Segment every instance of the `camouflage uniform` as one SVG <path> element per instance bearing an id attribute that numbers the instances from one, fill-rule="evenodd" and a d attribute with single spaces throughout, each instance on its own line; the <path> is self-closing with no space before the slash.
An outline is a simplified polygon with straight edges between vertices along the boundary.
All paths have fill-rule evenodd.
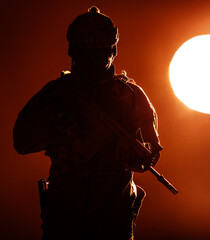
<path id="1" fill-rule="evenodd" d="M 157 132 L 157 118 L 154 108 L 141 88 L 127 77 L 115 75 L 113 65 L 107 72 L 103 79 L 97 82 L 85 81 L 79 78 L 77 74 L 73 72 L 49 83 L 31 99 L 20 113 L 14 128 L 14 141 L 16 150 L 23 154 L 45 150 L 52 162 L 50 171 L 49 188 L 45 197 L 45 204 L 42 208 L 43 230 L 43 239 L 69 239 L 96 239 L 133 239 L 133 230 L 135 221 L 145 193 L 141 188 L 136 186 L 133 181 L 133 171 L 137 171 L 142 157 L 134 155 L 130 149 L 127 157 L 123 156 L 119 144 L 121 140 L 116 134 L 101 123 L 100 118 L 89 113 L 85 104 L 91 101 L 95 103 L 129 132 L 135 136 L 139 128 L 145 142 L 151 143 L 151 151 L 157 151 L 161 150 Z"/>

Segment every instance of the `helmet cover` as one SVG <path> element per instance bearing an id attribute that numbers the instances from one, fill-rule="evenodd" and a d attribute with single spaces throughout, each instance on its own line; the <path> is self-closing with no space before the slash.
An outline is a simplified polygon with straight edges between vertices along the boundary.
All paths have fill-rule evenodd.
<path id="1" fill-rule="evenodd" d="M 100 13 L 100 10 L 96 7 L 94 6 L 89 9 L 88 8 L 88 12 L 78 16 L 73 22 L 69 25 L 67 33 L 67 38 L 70 44 L 73 46 L 89 48 L 103 48 L 110 47 L 116 45 L 119 39 L 118 30 L 109 17 L 105 15 Z"/>

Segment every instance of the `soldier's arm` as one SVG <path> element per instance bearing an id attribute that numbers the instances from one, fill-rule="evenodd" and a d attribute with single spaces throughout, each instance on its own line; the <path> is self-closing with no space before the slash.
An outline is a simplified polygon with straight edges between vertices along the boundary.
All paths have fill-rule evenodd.
<path id="1" fill-rule="evenodd" d="M 160 157 L 160 152 L 162 149 L 162 145 L 161 147 L 158 132 L 158 121 L 156 112 L 154 108 L 146 94 L 144 92 L 138 85 L 134 84 L 130 84 L 134 92 L 135 96 L 135 106 L 133 116 L 133 127 L 134 127 L 137 134 L 137 138 L 140 142 L 144 142 L 149 144 L 147 145 L 150 146 L 150 150 L 153 154 L 153 161 L 151 158 L 151 162 L 148 162 L 148 166 L 151 164 L 153 167 L 157 163 Z M 145 171 L 148 168 L 146 167 Z M 134 160 L 134 164 L 135 166 L 135 162 Z"/>
<path id="2" fill-rule="evenodd" d="M 46 85 L 35 95 L 34 95 L 21 111 L 19 114 L 14 126 L 13 133 L 14 147 L 17 152 L 21 154 L 26 154 L 34 152 L 38 152 L 44 150 L 52 139 L 53 135 L 52 126 L 50 117 L 52 109 L 48 105 L 46 100 L 49 96 L 49 92 L 54 82 L 51 82 Z"/>

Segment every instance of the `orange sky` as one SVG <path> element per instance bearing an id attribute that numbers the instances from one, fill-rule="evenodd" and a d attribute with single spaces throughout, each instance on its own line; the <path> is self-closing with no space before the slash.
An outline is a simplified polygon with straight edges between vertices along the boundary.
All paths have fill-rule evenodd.
<path id="1" fill-rule="evenodd" d="M 179 189 L 179 194 L 175 196 L 162 186 L 151 173 L 135 174 L 136 183 L 142 186 L 148 192 L 137 223 L 136 234 L 136 239 L 205 240 L 210 239 L 210 180 L 209 176 L 210 164 L 209 158 L 210 152 L 210 115 L 194 112 L 182 104 L 175 96 L 171 88 L 168 77 L 168 69 L 171 58 L 180 45 L 191 37 L 202 34 L 210 34 L 210 1 L 174 0 L 135 0 L 125 1 L 121 0 L 91 1 L 79 0 L 74 2 L 65 0 L 38 1 L 14 0 L 1 3 L 1 83 L 0 94 L 1 122 L 1 143 L 0 152 L 1 160 L 0 189 L 1 193 L 0 202 L 0 239 L 9 240 L 15 239 L 32 240 L 39 239 L 41 235 L 39 201 L 38 195 L 37 180 L 48 176 L 49 160 L 41 153 L 24 156 L 20 156 L 13 150 L 12 141 L 12 128 L 18 113 L 31 96 L 37 92 L 46 82 L 58 78 L 62 69 L 69 69 L 70 63 L 67 51 L 66 31 L 69 23 L 79 14 L 83 13 L 93 4 L 97 5 L 102 12 L 110 16 L 119 28 L 120 38 L 115 66 L 118 73 L 124 69 L 146 92 L 156 109 L 159 117 L 159 131 L 161 142 L 164 148 L 161 158 L 156 168 L 159 171 Z"/>

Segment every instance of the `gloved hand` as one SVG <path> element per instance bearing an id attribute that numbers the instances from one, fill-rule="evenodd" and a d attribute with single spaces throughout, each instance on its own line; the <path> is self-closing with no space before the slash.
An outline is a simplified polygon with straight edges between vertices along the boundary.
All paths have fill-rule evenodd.
<path id="1" fill-rule="evenodd" d="M 143 150 L 141 155 L 135 151 L 134 147 L 130 144 L 126 138 L 121 138 L 117 146 L 116 151 L 116 159 L 122 164 L 125 169 L 137 172 L 143 172 L 149 169 L 150 165 L 154 166 L 156 163 L 159 157 L 156 157 L 156 156 L 150 159 L 147 152 L 144 153 Z"/>

